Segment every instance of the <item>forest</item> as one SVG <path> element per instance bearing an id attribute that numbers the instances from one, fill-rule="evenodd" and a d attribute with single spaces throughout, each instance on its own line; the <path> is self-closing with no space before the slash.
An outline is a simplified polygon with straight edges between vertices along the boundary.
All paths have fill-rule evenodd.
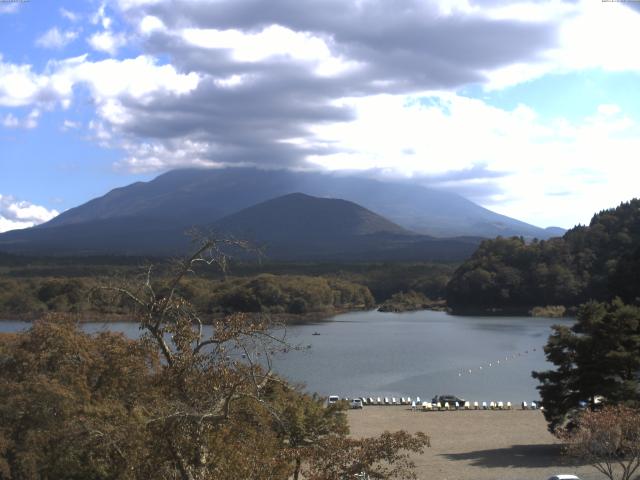
<path id="1" fill-rule="evenodd" d="M 236 312 L 255 312 L 296 316 L 313 315 L 329 315 L 340 311 L 371 308 L 403 292 L 414 292 L 421 297 L 436 300 L 444 299 L 446 285 L 457 265 L 434 263 L 355 263 L 351 264 L 241 263 L 230 262 L 226 276 L 217 271 L 201 269 L 196 275 L 189 275 L 181 285 L 182 294 L 197 306 L 204 315 L 215 316 Z M 101 301 L 97 292 L 103 286 L 127 279 L 143 277 L 151 265 L 157 279 L 170 275 L 172 260 L 159 258 L 149 259 L 133 257 L 80 257 L 75 260 L 63 257 L 26 257 L 0 254 L 0 318 L 13 319 L 34 319 L 47 312 L 74 313 L 85 319 L 122 319 L 127 313 L 126 308 Z"/>
<path id="2" fill-rule="evenodd" d="M 640 268 L 640 200 L 634 199 L 615 208 L 600 212 L 594 216 L 588 226 L 579 225 L 570 230 L 562 237 L 541 241 L 526 241 L 522 237 L 499 238 L 484 241 L 470 259 L 465 262 L 456 270 L 447 286 L 446 297 L 448 306 L 455 312 L 511 311 L 516 312 L 527 311 L 537 306 L 560 305 L 568 307 L 575 307 L 589 300 L 610 301 L 617 296 L 628 303 L 637 302 L 640 289 L 640 277 L 637 272 Z"/>

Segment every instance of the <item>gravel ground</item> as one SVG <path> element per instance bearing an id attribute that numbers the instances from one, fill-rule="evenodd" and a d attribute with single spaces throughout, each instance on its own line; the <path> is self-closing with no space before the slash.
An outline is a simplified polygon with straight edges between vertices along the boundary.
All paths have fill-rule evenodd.
<path id="1" fill-rule="evenodd" d="M 418 478 L 424 480 L 545 480 L 553 474 L 566 473 L 577 475 L 583 480 L 596 480 L 604 478 L 589 465 L 578 465 L 570 459 L 562 456 L 555 438 L 547 431 L 544 417 L 540 411 L 483 411 L 413 412 L 406 406 L 370 406 L 360 410 L 351 410 L 348 414 L 352 435 L 358 437 L 378 435 L 384 431 L 406 430 L 411 433 L 422 431 L 431 436 L 431 445 L 423 455 L 415 456 Z"/>

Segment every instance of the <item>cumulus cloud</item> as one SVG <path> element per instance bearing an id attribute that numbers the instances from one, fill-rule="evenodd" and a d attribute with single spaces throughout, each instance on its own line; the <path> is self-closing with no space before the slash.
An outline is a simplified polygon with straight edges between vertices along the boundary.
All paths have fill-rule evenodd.
<path id="1" fill-rule="evenodd" d="M 326 124 L 344 124 L 358 119 L 354 107 L 341 99 L 392 93 L 397 95 L 437 88 L 447 89 L 485 79 L 484 72 L 523 58 L 532 59 L 552 44 L 554 22 L 536 23 L 489 18 L 472 10 L 444 14 L 439 3 L 404 0 L 399 6 L 378 0 L 356 3 L 322 0 L 303 4 L 290 0 L 275 0 L 265 10 L 258 0 L 218 1 L 214 10 L 206 2 L 122 1 L 119 5 L 138 30 L 143 47 L 151 54 L 169 55 L 172 63 L 179 71 L 197 73 L 202 79 L 197 88 L 179 98 L 156 97 L 154 102 L 118 99 L 102 110 L 102 128 L 111 129 L 111 137 L 125 136 L 128 155 L 118 166 L 135 170 L 153 170 L 177 166 L 209 164 L 220 165 L 302 166 L 309 158 L 336 153 L 335 146 L 314 134 L 314 127 Z M 136 146 L 132 139 L 145 139 Z"/>
<path id="2" fill-rule="evenodd" d="M 21 201 L 9 195 L 4 195 L 0 194 L 0 233 L 11 230 L 31 227 L 45 222 L 50 220 L 60 213 L 55 210 L 50 210 L 42 206 L 35 205 L 26 201 Z"/>
<path id="3" fill-rule="evenodd" d="M 78 37 L 78 32 L 69 30 L 67 31 L 61 31 L 55 26 L 36 39 L 36 45 L 45 48 L 58 49 L 62 48 L 73 41 Z"/>
<path id="4" fill-rule="evenodd" d="M 106 4 L 102 3 L 91 19 L 91 23 L 102 27 L 101 31 L 96 32 L 87 39 L 88 44 L 95 50 L 100 52 L 107 53 L 112 56 L 116 56 L 120 48 L 126 45 L 127 41 L 127 37 L 124 33 L 113 31 L 113 20 L 106 12 Z"/>
<path id="5" fill-rule="evenodd" d="M 351 98 L 374 98 L 382 94 L 399 96 L 435 89 L 452 89 L 471 82 L 483 82 L 489 72 L 520 61 L 532 61 L 553 46 L 557 25 L 552 19 L 545 22 L 526 22 L 509 18 L 490 18 L 478 7 L 461 2 L 446 4 L 418 0 L 345 2 L 341 0 L 272 0 L 267 9 L 261 0 L 220 0 L 214 5 L 196 0 L 164 1 L 122 0 L 110 5 L 120 9 L 120 20 L 128 21 L 146 54 L 135 59 L 114 60 L 110 63 L 90 62 L 85 56 L 70 64 L 51 63 L 43 74 L 35 74 L 28 65 L 8 65 L 20 90 L 0 92 L 0 103 L 15 105 L 42 102 L 42 97 L 58 98 L 63 106 L 69 103 L 74 85 L 85 84 L 96 97 L 96 132 L 103 143 L 108 139 L 129 154 L 119 164 L 121 168 L 152 170 L 176 166 L 209 164 L 222 165 L 304 166 L 310 160 L 339 153 L 335 143 L 315 133 L 324 125 L 347 125 L 360 119 Z M 127 38 L 114 30 L 113 12 L 102 3 L 91 21 L 101 29 L 87 39 L 94 49 L 115 55 Z M 190 86 L 175 94 L 175 78 Z M 159 65 L 153 59 L 160 56 L 169 59 L 169 65 Z M 149 95 L 141 95 L 135 90 L 149 90 Z M 136 68 L 152 62 L 153 68 Z"/>
<path id="6" fill-rule="evenodd" d="M 117 51 L 125 45 L 127 41 L 125 35 L 121 33 L 114 33 L 108 30 L 102 32 L 98 32 L 89 37 L 88 42 L 94 50 L 95 50 L 107 53 L 113 56 L 116 55 Z"/>

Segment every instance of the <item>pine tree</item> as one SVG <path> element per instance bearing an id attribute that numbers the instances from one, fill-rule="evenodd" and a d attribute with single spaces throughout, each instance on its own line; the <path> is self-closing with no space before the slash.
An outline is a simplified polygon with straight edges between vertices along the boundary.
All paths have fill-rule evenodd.
<path id="1" fill-rule="evenodd" d="M 545 408 L 545 416 L 552 431 L 572 420 L 581 407 L 585 405 L 592 409 L 596 407 L 596 397 L 603 397 L 607 403 L 616 404 L 640 405 L 640 308 L 624 304 L 617 298 L 610 304 L 591 302 L 582 305 L 579 311 L 576 324 L 571 328 L 556 326 L 545 348 L 547 360 L 555 365 L 557 369 L 541 372 L 533 372 L 532 376 L 540 381 L 539 389 Z"/>

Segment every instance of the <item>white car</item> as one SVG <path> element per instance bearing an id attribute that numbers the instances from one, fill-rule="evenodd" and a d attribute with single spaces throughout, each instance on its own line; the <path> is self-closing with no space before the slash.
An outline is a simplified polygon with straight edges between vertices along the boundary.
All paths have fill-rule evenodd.
<path id="1" fill-rule="evenodd" d="M 340 399 L 340 397 L 336 395 L 330 395 L 328 398 L 328 403 L 329 405 L 337 403 Z"/>
<path id="2" fill-rule="evenodd" d="M 548 480 L 580 480 L 580 478 L 572 474 L 558 474 L 560 475 L 555 475 L 549 478 Z"/>
<path id="3" fill-rule="evenodd" d="M 363 403 L 361 399 L 357 398 L 351 401 L 351 408 L 354 409 L 362 409 L 363 407 Z"/>

